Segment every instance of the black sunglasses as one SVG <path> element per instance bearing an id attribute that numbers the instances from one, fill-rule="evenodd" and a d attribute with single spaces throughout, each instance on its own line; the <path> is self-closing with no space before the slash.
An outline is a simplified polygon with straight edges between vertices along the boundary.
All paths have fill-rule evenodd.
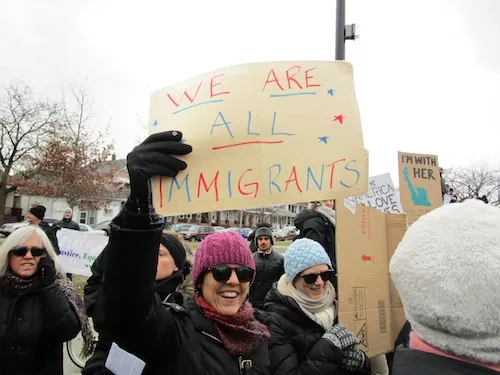
<path id="1" fill-rule="evenodd" d="M 11 250 L 11 253 L 16 256 L 21 257 L 25 256 L 26 255 L 28 251 L 30 251 L 33 257 L 38 257 L 43 255 L 46 253 L 46 249 L 43 248 L 33 247 L 30 248 L 25 246 L 23 247 L 18 247 Z"/>
<path id="2" fill-rule="evenodd" d="M 320 273 L 314 273 L 302 275 L 301 276 L 304 280 L 306 284 L 314 284 L 319 276 L 324 281 L 331 281 L 334 275 L 335 275 L 335 271 L 333 270 L 327 270 Z"/>
<path id="3" fill-rule="evenodd" d="M 231 277 L 233 269 L 235 271 L 238 279 L 240 283 L 250 282 L 253 278 L 254 274 L 254 270 L 248 267 L 242 266 L 236 267 L 232 267 L 225 265 L 217 266 L 208 269 L 212 272 L 212 274 L 214 279 L 219 282 L 224 282 L 228 281 Z"/>

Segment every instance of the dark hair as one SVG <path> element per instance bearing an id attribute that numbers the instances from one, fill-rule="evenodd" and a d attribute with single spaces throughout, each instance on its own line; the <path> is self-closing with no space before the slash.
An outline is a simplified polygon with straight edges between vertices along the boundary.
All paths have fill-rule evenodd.
<path id="1" fill-rule="evenodd" d="M 192 265 L 190 261 L 188 260 L 186 260 L 184 264 L 183 271 L 183 277 L 185 278 L 190 274 L 192 269 Z"/>

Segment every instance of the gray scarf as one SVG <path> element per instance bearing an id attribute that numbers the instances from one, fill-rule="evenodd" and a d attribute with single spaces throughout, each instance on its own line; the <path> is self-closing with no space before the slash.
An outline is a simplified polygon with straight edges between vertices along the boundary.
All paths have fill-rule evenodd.
<path id="1" fill-rule="evenodd" d="M 293 298 L 302 310 L 309 318 L 317 323 L 327 331 L 332 328 L 337 311 L 336 293 L 332 284 L 328 282 L 325 294 L 320 299 L 312 299 L 296 289 L 289 281 L 285 274 L 278 280 L 277 289 L 280 294 Z"/>
<path id="2" fill-rule="evenodd" d="M 331 208 L 327 206 L 324 206 L 320 205 L 322 206 L 317 206 L 314 210 L 324 216 L 331 222 L 334 227 L 336 227 L 336 212 Z"/>

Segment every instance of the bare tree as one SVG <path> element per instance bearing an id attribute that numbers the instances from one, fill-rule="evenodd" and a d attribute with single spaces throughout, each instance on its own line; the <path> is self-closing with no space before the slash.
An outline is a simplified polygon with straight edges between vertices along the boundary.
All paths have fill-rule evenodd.
<path id="1" fill-rule="evenodd" d="M 91 146 L 104 144 L 104 140 L 109 134 L 110 120 L 104 128 L 100 128 L 94 123 L 95 114 L 94 109 L 93 90 L 85 78 L 71 83 L 71 94 L 68 100 L 65 88 L 62 88 L 62 116 L 61 123 L 63 133 L 69 133 L 74 144 L 78 145 L 82 143 Z"/>
<path id="2" fill-rule="evenodd" d="M 499 198 L 500 190 L 500 171 L 492 168 L 485 162 L 479 162 L 466 167 L 453 168 L 445 172 L 445 179 L 450 188 L 453 188 L 457 195 L 459 201 L 472 198 L 479 198 L 485 195 L 490 203 L 496 205 L 500 204 Z"/>
<path id="3" fill-rule="evenodd" d="M 0 224 L 3 224 L 7 196 L 11 191 L 15 190 L 16 186 L 12 186 L 11 181 L 12 174 L 22 168 L 29 157 L 33 155 L 40 146 L 45 141 L 48 129 L 57 121 L 58 111 L 58 106 L 54 103 L 39 98 L 30 86 L 20 81 L 12 81 L 9 86 L 4 88 L 4 94 L 0 98 Z"/>
<path id="4" fill-rule="evenodd" d="M 30 169 L 34 178 L 27 178 L 19 184 L 19 191 L 28 195 L 42 195 L 47 197 L 64 198 L 71 207 L 82 206 L 92 209 L 104 207 L 109 197 L 113 176 L 117 172 L 112 163 L 107 162 L 113 148 L 111 144 L 107 144 L 105 140 L 109 129 L 109 122 L 103 131 L 94 125 L 94 119 L 92 91 L 86 80 L 74 83 L 71 87 L 71 94 L 68 98 L 64 90 L 59 123 L 51 129 L 50 138 L 45 145 L 41 146 L 38 153 L 31 158 Z"/>

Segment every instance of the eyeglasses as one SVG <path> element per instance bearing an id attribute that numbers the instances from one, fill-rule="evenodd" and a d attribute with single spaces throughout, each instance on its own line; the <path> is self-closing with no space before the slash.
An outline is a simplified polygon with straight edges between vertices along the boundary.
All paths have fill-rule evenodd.
<path id="1" fill-rule="evenodd" d="M 324 281 L 331 281 L 334 275 L 335 275 L 335 271 L 333 270 L 327 270 L 320 273 L 314 273 L 302 275 L 301 276 L 304 280 L 306 284 L 314 284 L 319 276 Z"/>
<path id="2" fill-rule="evenodd" d="M 30 251 L 33 257 L 39 257 L 45 254 L 47 249 L 35 247 L 28 247 L 24 246 L 22 247 L 18 247 L 11 250 L 11 253 L 16 256 L 20 257 L 24 257 L 27 253 L 29 251 Z"/>
<path id="3" fill-rule="evenodd" d="M 250 282 L 253 278 L 254 274 L 254 270 L 248 267 L 243 266 L 237 267 L 232 267 L 225 265 L 216 266 L 209 269 L 212 273 L 214 279 L 219 282 L 227 282 L 231 277 L 233 269 L 234 270 L 238 279 L 240 283 Z"/>

